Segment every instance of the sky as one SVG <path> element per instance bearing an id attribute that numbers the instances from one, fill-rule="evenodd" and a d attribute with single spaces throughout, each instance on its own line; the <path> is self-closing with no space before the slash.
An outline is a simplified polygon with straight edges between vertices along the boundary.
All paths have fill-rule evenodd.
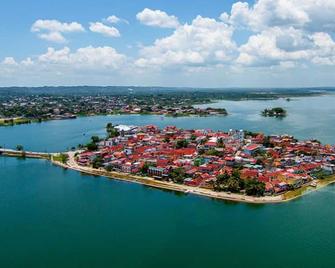
<path id="1" fill-rule="evenodd" d="M 46 0 L 2 0 L 0 6 L 0 86 L 123 85 L 142 86 L 207 87 L 312 87 L 335 86 L 335 0 L 267 0 L 245 1 L 217 0 Z"/>

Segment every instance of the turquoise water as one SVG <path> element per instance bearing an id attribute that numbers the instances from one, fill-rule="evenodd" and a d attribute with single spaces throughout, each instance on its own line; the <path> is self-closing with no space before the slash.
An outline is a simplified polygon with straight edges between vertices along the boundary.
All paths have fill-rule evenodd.
<path id="1" fill-rule="evenodd" d="M 58 168 L 43 160 L 0 158 L 0 267 L 171 267 L 334 267 L 335 263 L 335 186 L 330 186 L 289 203 L 270 205 L 252 205 L 218 201 L 207 198 L 164 191 L 133 184 L 84 175 L 74 171 Z M 39 124 L 0 128 L 0 143 L 13 147 L 19 143 L 32 150 L 59 151 L 85 141 L 93 134 L 104 134 L 104 127 L 107 122 L 130 124 L 145 124 L 154 123 L 160 125 L 174 124 L 186 128 L 211 128 L 218 129 L 241 128 L 264 131 L 268 133 L 290 133 L 302 138 L 318 138 L 324 142 L 335 143 L 334 132 L 334 96 L 297 99 L 290 102 L 280 100 L 268 102 L 257 101 L 235 102 L 220 102 L 215 105 L 224 105 L 232 115 L 225 117 L 191 118 L 165 118 L 150 116 L 89 117 L 76 120 L 54 121 Z M 286 107 L 290 115 L 282 120 L 259 117 L 261 108 L 274 105 Z"/>
<path id="2" fill-rule="evenodd" d="M 108 122 L 112 122 L 115 124 L 128 124 L 137 125 L 154 124 L 162 127 L 168 125 L 175 125 L 182 128 L 209 128 L 217 130 L 242 129 L 254 131 L 260 131 L 270 134 L 291 134 L 301 139 L 317 138 L 324 143 L 328 143 L 335 144 L 335 95 L 327 95 L 318 97 L 298 98 L 288 102 L 282 99 L 270 101 L 242 101 L 238 102 L 230 101 L 223 101 L 209 105 L 216 107 L 225 107 L 231 115 L 227 116 L 209 117 L 181 117 L 177 118 L 147 115 L 143 116 L 139 115 L 102 116 L 88 117 L 82 117 L 75 120 L 69 120 L 51 121 L 11 127 L 4 127 L 0 128 L 0 145 L 4 147 L 9 147 L 13 148 L 19 143 L 23 145 L 27 150 L 50 151 L 48 152 L 62 151 L 68 149 L 81 143 L 85 143 L 93 135 L 105 135 L 105 127 Z M 288 112 L 288 116 L 283 119 L 269 118 L 261 117 L 260 113 L 264 108 L 280 106 L 285 108 Z"/>

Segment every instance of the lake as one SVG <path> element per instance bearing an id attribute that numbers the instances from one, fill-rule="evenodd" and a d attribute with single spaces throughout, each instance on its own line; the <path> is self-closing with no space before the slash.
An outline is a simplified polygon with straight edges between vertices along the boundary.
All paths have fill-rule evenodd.
<path id="1" fill-rule="evenodd" d="M 255 205 L 218 201 L 207 198 L 154 189 L 139 185 L 86 175 L 70 170 L 64 170 L 45 161 L 28 159 L 24 160 L 0 157 L 0 236 L 1 240 L 0 267 L 192 267 L 335 267 L 335 235 L 335 186 L 330 186 L 288 203 L 269 205 Z M 227 130 L 233 128 L 279 134 L 286 133 L 302 138 L 316 138 L 325 143 L 335 143 L 335 95 L 324 96 L 292 99 L 289 103 L 285 100 L 261 101 L 220 101 L 210 106 L 226 108 L 231 115 L 224 117 L 163 118 L 159 116 L 143 116 L 135 115 L 84 117 L 75 120 L 51 121 L 43 123 L 0 128 L 0 145 L 13 148 L 20 143 L 28 150 L 56 152 L 85 142 L 93 135 L 103 135 L 106 123 L 139 125 L 154 124 L 161 126 L 170 125 L 186 128 L 207 128 Z M 261 117 L 259 112 L 266 107 L 283 106 L 289 114 L 283 119 Z"/>

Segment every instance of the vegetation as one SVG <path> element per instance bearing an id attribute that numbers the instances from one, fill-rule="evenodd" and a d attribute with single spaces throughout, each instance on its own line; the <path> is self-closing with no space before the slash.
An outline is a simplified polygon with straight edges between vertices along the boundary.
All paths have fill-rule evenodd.
<path id="1" fill-rule="evenodd" d="M 86 146 L 87 150 L 92 151 L 94 151 L 98 149 L 98 147 L 96 143 L 92 142 L 88 143 Z"/>
<path id="2" fill-rule="evenodd" d="M 92 167 L 97 169 L 103 166 L 103 160 L 101 156 L 97 156 L 92 162 Z"/>
<path id="3" fill-rule="evenodd" d="M 149 163 L 145 162 L 147 163 L 143 163 L 145 164 L 141 167 L 140 171 L 143 175 L 147 175 L 148 174 L 148 170 L 150 166 Z"/>
<path id="4" fill-rule="evenodd" d="M 111 138 L 119 136 L 120 134 L 116 128 L 114 127 L 112 123 L 108 123 L 106 127 L 107 135 L 108 133 L 108 138 Z"/>
<path id="5" fill-rule="evenodd" d="M 280 107 L 274 107 L 276 108 L 266 109 L 262 111 L 262 115 L 268 117 L 285 117 L 287 114 L 286 110 Z"/>
<path id="6" fill-rule="evenodd" d="M 258 180 L 250 179 L 242 180 L 240 177 L 240 173 L 238 169 L 234 169 L 231 175 L 227 173 L 221 174 L 217 176 L 216 181 L 214 184 L 214 190 L 217 191 L 223 191 L 228 192 L 239 193 L 243 190 L 245 190 L 246 194 L 252 196 L 263 196 L 265 191 L 265 184 L 262 182 L 256 181 Z"/>
<path id="7" fill-rule="evenodd" d="M 264 183 L 254 179 L 248 179 L 250 180 L 246 180 L 245 186 L 245 190 L 247 195 L 256 196 L 263 196 L 265 191 L 265 185 Z"/>
<path id="8" fill-rule="evenodd" d="M 170 175 L 171 180 L 176 183 L 181 184 L 184 182 L 185 178 L 185 170 L 182 168 L 176 168 L 172 170 L 169 175 Z"/>
<path id="9" fill-rule="evenodd" d="M 91 139 L 93 143 L 97 143 L 100 142 L 101 139 L 97 136 L 92 136 Z"/>
<path id="10" fill-rule="evenodd" d="M 94 151 L 98 149 L 98 147 L 97 143 L 101 141 L 101 139 L 97 136 L 92 136 L 91 138 L 91 142 L 90 142 L 87 144 L 86 145 L 87 150 L 92 151 Z"/>
<path id="11" fill-rule="evenodd" d="M 53 160 L 56 161 L 60 162 L 64 164 L 66 164 L 68 160 L 69 156 L 67 154 L 61 153 L 57 155 L 55 155 L 53 156 Z"/>
<path id="12" fill-rule="evenodd" d="M 0 126 L 8 126 L 55 119 L 75 118 L 76 116 L 106 114 L 129 113 L 128 107 L 136 108 L 138 114 L 164 114 L 177 116 L 219 114 L 226 115 L 227 111 L 223 108 L 212 108 L 198 109 L 193 105 L 210 103 L 214 100 L 221 100 L 272 99 L 320 95 L 326 92 L 317 92 L 310 89 L 263 89 L 259 90 L 241 89 L 227 90 L 229 89 L 199 89 L 185 88 L 182 90 L 175 88 L 134 87 L 130 89 L 127 87 L 53 87 L 25 88 L 11 87 L 11 88 L 0 88 Z M 111 128 L 111 137 L 118 134 Z M 279 110 L 279 115 L 283 114 Z"/>
<path id="13" fill-rule="evenodd" d="M 17 145 L 16 148 L 17 151 L 23 151 L 24 147 L 21 145 Z"/>
<path id="14" fill-rule="evenodd" d="M 178 140 L 176 143 L 176 148 L 178 149 L 182 148 L 186 148 L 188 145 L 188 141 L 185 139 L 181 140 Z"/>

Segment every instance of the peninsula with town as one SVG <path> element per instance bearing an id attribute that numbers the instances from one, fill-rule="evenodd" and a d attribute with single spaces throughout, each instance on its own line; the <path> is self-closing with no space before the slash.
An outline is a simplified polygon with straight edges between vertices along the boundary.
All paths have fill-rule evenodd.
<path id="1" fill-rule="evenodd" d="M 106 127 L 106 137 L 93 136 L 86 145 L 81 145 L 69 152 L 51 154 L 43 153 L 26 152 L 22 146 L 18 146 L 16 150 L 0 149 L 0 153 L 7 156 L 28 157 L 49 159 L 55 164 L 67 169 L 73 169 L 84 173 L 137 183 L 153 187 L 186 193 L 196 194 L 213 198 L 233 201 L 255 203 L 276 203 L 291 200 L 311 191 L 335 182 L 335 146 L 323 145 L 317 140 L 300 141 L 289 135 L 266 135 L 243 130 L 213 131 L 209 129 L 180 129 L 174 126 L 167 126 L 161 129 L 154 125 L 141 126 L 115 125 L 109 123 Z"/>
<path id="2" fill-rule="evenodd" d="M 107 137 L 103 139 L 92 137 L 91 141 L 81 151 L 74 154 L 72 162 L 78 167 L 117 173 L 126 174 L 149 178 L 160 183 L 164 182 L 168 185 L 172 185 L 185 191 L 208 195 L 212 197 L 260 202 L 272 202 L 281 201 L 302 193 L 302 189 L 310 187 L 315 188 L 327 182 L 333 181 L 335 169 L 335 146 L 323 145 L 317 140 L 300 141 L 289 135 L 267 135 L 241 130 L 230 130 L 226 132 L 204 129 L 190 130 L 180 129 L 174 126 L 167 126 L 163 130 L 154 125 L 142 126 L 114 126 L 110 123 L 106 127 Z"/>

